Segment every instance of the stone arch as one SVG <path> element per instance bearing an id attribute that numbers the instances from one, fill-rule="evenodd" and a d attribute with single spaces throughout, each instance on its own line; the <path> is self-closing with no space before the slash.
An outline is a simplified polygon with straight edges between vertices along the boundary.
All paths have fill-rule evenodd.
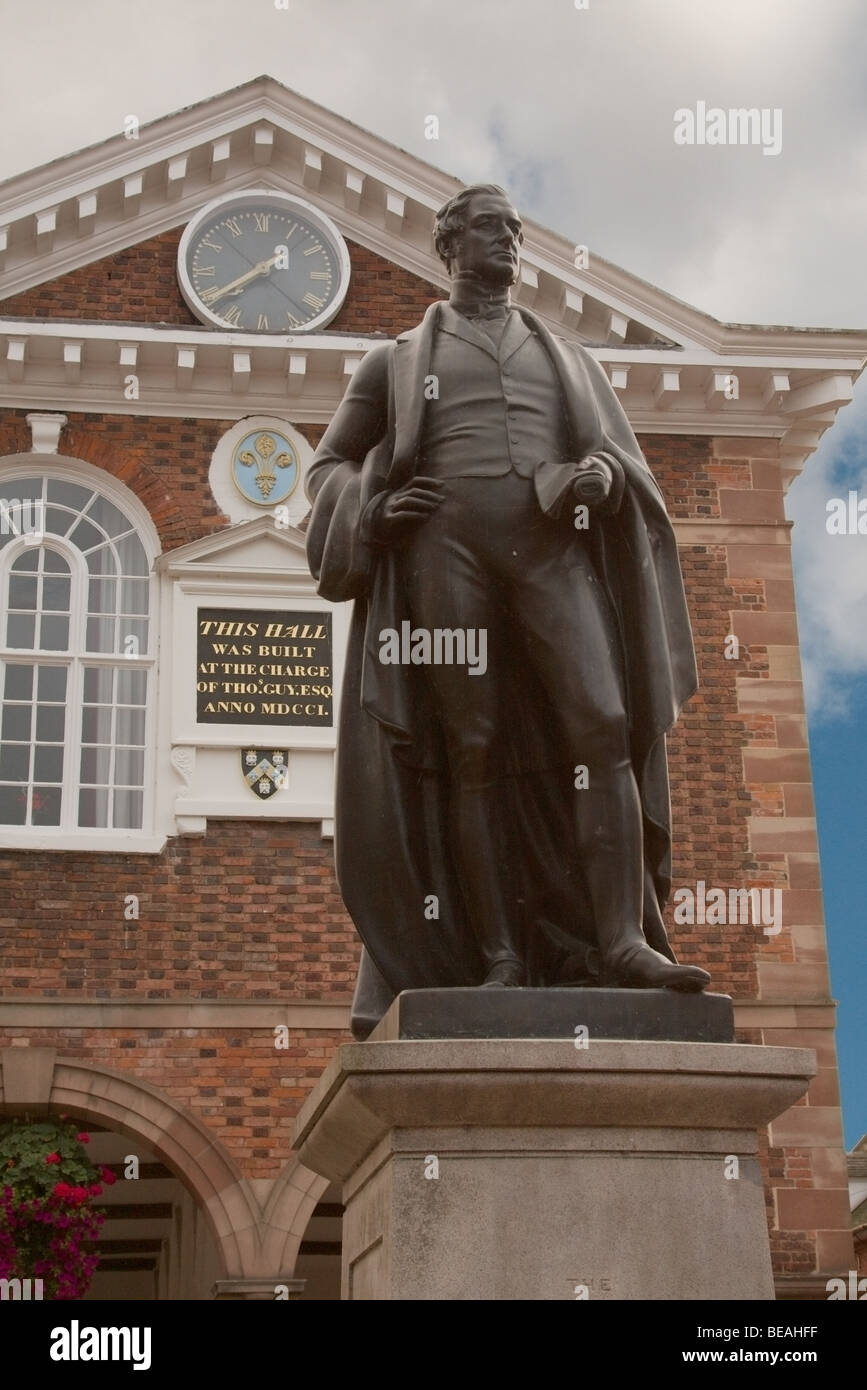
<path id="1" fill-rule="evenodd" d="M 227 1279 L 243 1279 L 258 1275 L 261 1269 L 261 1214 L 253 1193 L 216 1136 L 165 1092 L 131 1075 L 79 1058 L 57 1056 L 55 1049 L 46 1047 L 13 1047 L 0 1050 L 0 1107 L 8 1113 L 67 1113 L 78 1119 L 96 1121 L 146 1144 L 169 1166 L 204 1211 L 214 1233 Z"/>
<path id="2" fill-rule="evenodd" d="M 288 1161 L 273 1186 L 263 1212 L 263 1263 L 267 1268 L 295 1270 L 301 1242 L 315 1207 L 329 1187 L 329 1180 L 308 1170 L 294 1154 Z"/>

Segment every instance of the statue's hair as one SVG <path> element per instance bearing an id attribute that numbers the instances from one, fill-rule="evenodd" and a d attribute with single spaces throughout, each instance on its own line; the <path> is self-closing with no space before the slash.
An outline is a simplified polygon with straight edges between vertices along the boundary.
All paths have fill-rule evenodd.
<path id="1" fill-rule="evenodd" d="M 478 193 L 498 194 L 508 199 L 508 195 L 502 187 L 492 184 L 478 184 L 466 187 L 444 204 L 436 213 L 434 227 L 434 243 L 437 254 L 450 270 L 454 244 L 466 228 L 468 208 L 472 197 Z"/>

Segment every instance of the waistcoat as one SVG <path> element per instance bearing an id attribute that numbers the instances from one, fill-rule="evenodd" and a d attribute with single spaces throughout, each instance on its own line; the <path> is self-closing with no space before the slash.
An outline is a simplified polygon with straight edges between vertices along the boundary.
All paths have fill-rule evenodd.
<path id="1" fill-rule="evenodd" d="M 446 304 L 436 333 L 429 372 L 435 378 L 431 398 L 426 400 L 418 472 L 436 477 L 501 476 L 515 470 L 521 477 L 532 477 L 540 461 L 564 462 L 570 457 L 570 437 L 557 374 L 544 347 L 515 310 L 510 311 L 498 350 L 485 332 Z"/>

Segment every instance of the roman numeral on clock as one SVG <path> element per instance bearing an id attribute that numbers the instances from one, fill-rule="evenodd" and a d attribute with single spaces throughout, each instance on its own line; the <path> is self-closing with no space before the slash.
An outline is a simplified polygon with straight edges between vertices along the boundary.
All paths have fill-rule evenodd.
<path id="1" fill-rule="evenodd" d="M 232 305 L 223 316 L 224 321 L 231 326 L 238 326 L 240 321 L 241 310 L 238 305 Z"/>
<path id="2" fill-rule="evenodd" d="M 322 308 L 326 301 L 324 297 L 319 297 L 308 291 L 303 297 L 303 302 L 312 308 L 318 310 Z"/>
<path id="3" fill-rule="evenodd" d="M 254 217 L 256 224 L 256 229 L 259 231 L 268 233 L 269 229 L 270 214 L 261 214 L 255 213 Z"/>

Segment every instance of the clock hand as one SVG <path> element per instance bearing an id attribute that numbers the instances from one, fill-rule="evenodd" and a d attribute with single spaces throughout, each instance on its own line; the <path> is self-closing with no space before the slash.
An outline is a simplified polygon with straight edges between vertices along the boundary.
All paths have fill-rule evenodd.
<path id="1" fill-rule="evenodd" d="M 252 280 L 260 275 L 269 273 L 279 258 L 276 254 L 269 259 L 261 261 L 249 271 L 226 285 L 214 287 L 204 292 L 201 296 L 203 302 L 209 306 L 214 304 L 227 294 L 237 294 Z"/>

